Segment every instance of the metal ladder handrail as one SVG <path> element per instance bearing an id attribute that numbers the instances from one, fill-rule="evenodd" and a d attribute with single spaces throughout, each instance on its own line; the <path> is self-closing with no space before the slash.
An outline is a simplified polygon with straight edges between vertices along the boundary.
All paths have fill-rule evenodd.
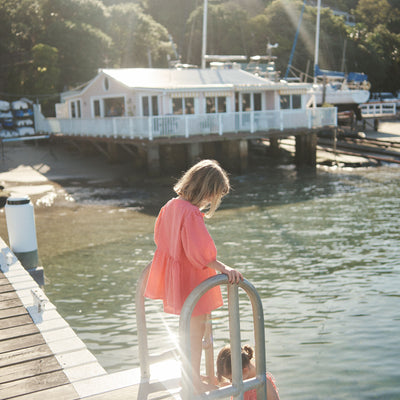
<path id="1" fill-rule="evenodd" d="M 139 359 L 141 378 L 140 380 L 139 391 L 137 398 L 138 400 L 147 399 L 148 395 L 155 392 L 165 390 L 165 386 L 157 382 L 153 383 L 150 383 L 150 364 L 173 357 L 179 359 L 179 353 L 178 349 L 171 349 L 162 353 L 150 356 L 149 351 L 147 329 L 145 311 L 145 299 L 144 294 L 150 270 L 151 264 L 150 262 L 142 272 L 137 282 L 137 288 L 135 296 L 137 333 L 138 337 Z M 169 381 L 169 386 L 174 386 L 174 382 Z M 179 383 L 179 380 L 176 381 L 176 387 Z"/>
<path id="2" fill-rule="evenodd" d="M 136 308 L 136 317 L 138 337 L 139 359 L 141 375 L 141 381 L 138 399 L 144 398 L 160 386 L 156 384 L 150 386 L 150 364 L 168 357 L 180 355 L 181 365 L 182 390 L 181 395 L 183 400 L 206 399 L 217 399 L 231 396 L 235 399 L 243 399 L 243 393 L 248 390 L 257 388 L 257 399 L 266 400 L 265 334 L 264 329 L 264 318 L 261 300 L 254 286 L 245 279 L 238 284 L 229 284 L 227 275 L 219 274 L 205 280 L 192 291 L 187 298 L 182 308 L 179 325 L 180 349 L 172 349 L 158 355 L 149 355 L 145 308 L 145 300 L 144 293 L 150 269 L 151 263 L 149 263 L 139 277 L 135 296 Z M 224 284 L 228 284 L 228 302 L 232 367 L 232 385 L 199 395 L 194 395 L 191 371 L 190 344 L 190 321 L 193 310 L 201 296 L 212 288 Z M 242 374 L 240 327 L 239 314 L 239 301 L 238 290 L 239 286 L 245 291 L 250 299 L 252 305 L 255 337 L 256 377 L 244 382 Z M 209 350 L 213 351 L 212 346 Z"/>
<path id="3" fill-rule="evenodd" d="M 243 394 L 248 390 L 257 388 L 257 400 L 266 400 L 266 368 L 265 345 L 264 318 L 262 303 L 256 289 L 250 282 L 245 279 L 238 284 L 229 284 L 227 275 L 219 274 L 205 280 L 192 291 L 186 300 L 181 310 L 179 330 L 180 336 L 182 375 L 182 400 L 205 399 L 218 399 L 233 396 L 234 399 L 243 399 Z M 223 284 L 228 284 L 228 300 L 229 322 L 231 354 L 232 376 L 232 385 L 213 391 L 196 396 L 193 391 L 191 362 L 190 357 L 190 321 L 193 310 L 198 301 L 203 294 L 214 287 Z M 241 287 L 247 294 L 252 304 L 255 340 L 256 377 L 243 382 L 242 369 L 241 346 L 239 310 L 239 303 L 238 288 Z"/>

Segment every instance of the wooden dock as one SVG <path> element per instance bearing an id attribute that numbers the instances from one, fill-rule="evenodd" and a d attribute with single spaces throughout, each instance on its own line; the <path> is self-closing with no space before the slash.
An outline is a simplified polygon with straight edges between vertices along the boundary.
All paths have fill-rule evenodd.
<path id="1" fill-rule="evenodd" d="M 81 399 L 110 400 L 137 399 L 140 382 L 140 373 L 139 368 L 108 374 L 101 366 L 93 355 L 57 311 L 55 307 L 6 245 L 0 237 L 0 399 L 31 400 L 74 400 Z M 179 366 L 168 367 L 165 363 L 154 367 L 160 371 L 179 371 Z M 177 398 L 166 389 L 163 393 L 151 398 Z M 158 382 L 163 379 L 155 370 L 151 380 Z"/>

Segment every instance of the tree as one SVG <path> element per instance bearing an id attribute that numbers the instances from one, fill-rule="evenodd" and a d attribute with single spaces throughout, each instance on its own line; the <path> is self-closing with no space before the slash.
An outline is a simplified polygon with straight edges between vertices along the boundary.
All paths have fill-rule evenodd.
<path id="1" fill-rule="evenodd" d="M 96 0 L 44 0 L 46 30 L 42 33 L 41 42 L 57 48 L 59 53 L 60 81 L 59 89 L 70 87 L 87 81 L 94 76 L 98 68 L 103 66 L 108 56 L 112 43 L 111 38 L 102 30 L 106 23 L 105 8 Z"/>
<path id="2" fill-rule="evenodd" d="M 113 41 L 112 64 L 116 67 L 145 67 L 149 66 L 151 60 L 152 67 L 161 66 L 167 66 L 167 56 L 171 56 L 173 53 L 172 43 L 169 41 L 168 32 L 163 26 L 153 20 L 151 16 L 144 14 L 141 8 L 134 4 L 121 4 L 109 8 L 109 14 L 107 26 L 107 30 Z"/>
<path id="3" fill-rule="evenodd" d="M 207 26 L 207 54 L 212 55 L 247 55 L 247 50 L 250 36 L 248 28 L 248 14 L 239 7 L 232 3 L 228 8 L 226 4 L 209 4 L 207 13 L 208 17 Z M 186 36 L 186 46 L 187 50 L 184 54 L 184 60 L 189 63 L 200 65 L 201 61 L 202 38 L 203 26 L 203 5 L 194 10 L 188 20 L 187 24 L 192 27 L 191 31 Z"/>

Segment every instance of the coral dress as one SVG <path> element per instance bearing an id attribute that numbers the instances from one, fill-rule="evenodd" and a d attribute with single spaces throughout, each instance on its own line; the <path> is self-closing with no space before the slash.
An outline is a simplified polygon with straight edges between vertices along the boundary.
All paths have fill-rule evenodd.
<path id="1" fill-rule="evenodd" d="M 191 291 L 203 281 L 209 277 L 216 275 L 216 271 L 205 266 L 216 259 L 217 253 L 215 245 L 205 225 L 203 215 L 198 208 L 187 201 L 180 198 L 173 198 L 161 210 L 156 221 L 154 237 L 157 248 L 154 255 L 145 292 L 145 296 L 152 299 L 162 299 L 164 304 L 164 311 L 173 314 L 180 314 L 184 302 Z M 217 286 L 205 293 L 194 308 L 192 316 L 207 314 L 223 304 L 220 288 Z"/>

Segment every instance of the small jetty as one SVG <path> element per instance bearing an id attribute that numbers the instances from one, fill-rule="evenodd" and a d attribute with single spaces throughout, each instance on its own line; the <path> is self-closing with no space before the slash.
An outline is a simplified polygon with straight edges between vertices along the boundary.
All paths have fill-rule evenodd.
<path id="1" fill-rule="evenodd" d="M 139 368 L 108 374 L 65 320 L 61 316 L 42 290 L 21 264 L 3 240 L 0 238 L 0 395 L 0 399 L 37 400 L 65 400 L 88 399 L 104 400 L 137 399 L 140 380 L 140 372 Z M 180 369 L 177 365 L 171 366 L 168 360 L 152 367 L 152 380 L 164 379 L 165 370 L 180 374 Z M 173 398 L 167 390 L 153 398 Z"/>

